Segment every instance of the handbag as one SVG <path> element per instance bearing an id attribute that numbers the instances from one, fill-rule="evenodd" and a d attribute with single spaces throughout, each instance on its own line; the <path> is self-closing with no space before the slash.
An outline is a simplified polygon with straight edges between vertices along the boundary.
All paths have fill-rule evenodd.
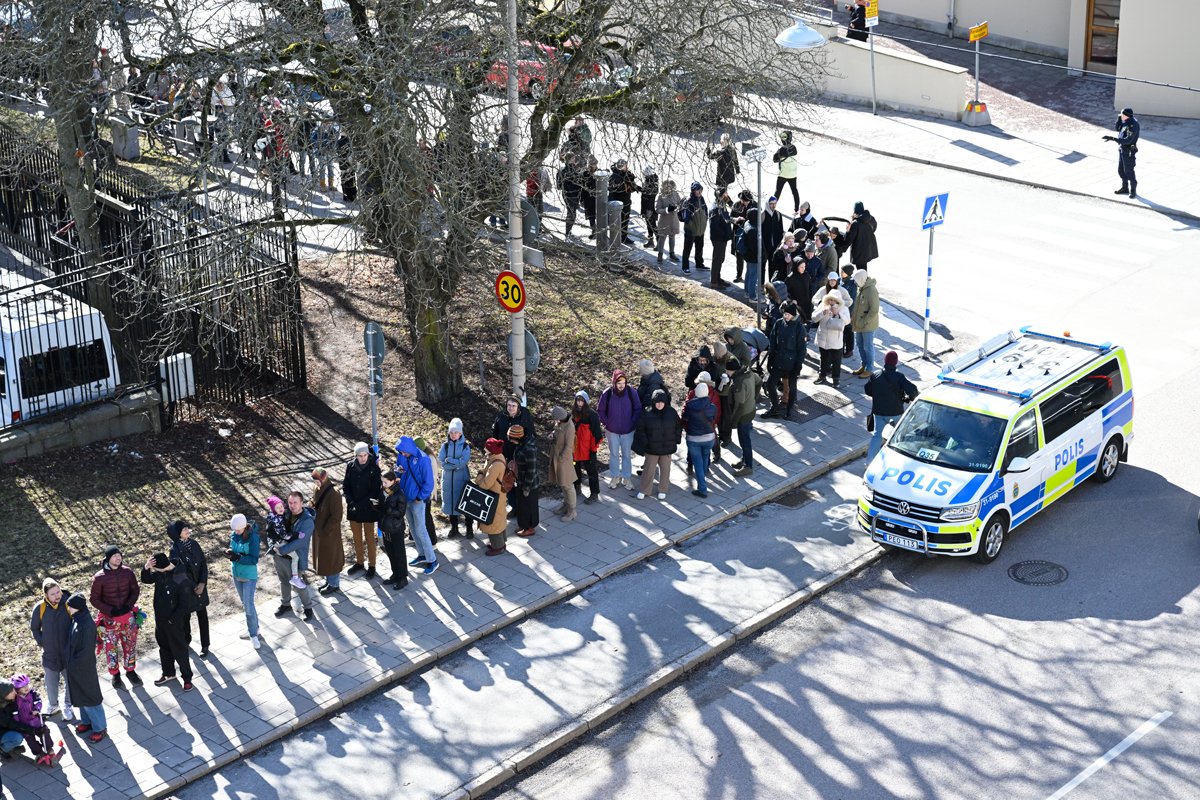
<path id="1" fill-rule="evenodd" d="M 866 420 L 866 429 L 868 433 L 873 433 L 875 429 L 875 420 L 873 414 L 868 414 Z"/>
<path id="2" fill-rule="evenodd" d="M 499 495 L 494 492 L 484 489 L 473 482 L 468 481 L 459 500 L 456 510 L 462 514 L 484 525 L 493 523 L 499 502 Z"/>

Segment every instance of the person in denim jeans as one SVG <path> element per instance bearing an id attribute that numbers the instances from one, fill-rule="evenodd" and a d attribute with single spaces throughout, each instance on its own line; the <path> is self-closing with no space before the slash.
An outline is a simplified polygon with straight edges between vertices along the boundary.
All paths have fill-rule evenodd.
<path id="1" fill-rule="evenodd" d="M 75 729 L 77 734 L 90 733 L 89 739 L 93 744 L 102 741 L 106 735 L 106 719 L 103 706 L 103 699 L 97 672 L 96 645 L 97 632 L 95 623 L 87 611 L 87 599 L 81 594 L 75 593 L 66 601 L 72 624 L 67 643 L 66 662 L 68 690 L 78 712 L 79 722 Z"/>
<path id="2" fill-rule="evenodd" d="M 423 567 L 423 575 L 432 575 L 440 566 L 437 553 L 433 546 L 426 525 L 425 508 L 434 490 L 434 482 L 432 465 L 428 455 L 417 445 L 412 437 L 404 436 L 399 439 L 394 447 L 397 457 L 394 469 L 400 480 L 400 488 L 406 499 L 406 522 L 420 551 L 419 555 L 409 562 L 409 566 Z"/>
<path id="3" fill-rule="evenodd" d="M 918 389 L 909 379 L 897 371 L 898 355 L 895 351 L 889 351 L 885 356 L 883 370 L 872 375 L 864 388 L 865 393 L 872 397 L 872 413 L 874 417 L 874 428 L 868 449 L 868 463 L 872 460 L 883 446 L 883 431 L 886 425 L 896 422 L 903 413 L 904 405 L 917 397 Z"/>
<path id="4" fill-rule="evenodd" d="M 686 402 L 683 413 L 683 421 L 689 459 L 693 467 L 696 478 L 697 487 L 691 494 L 703 498 L 708 497 L 707 476 L 712 450 L 716 440 L 715 429 L 716 409 L 709 397 L 709 387 L 707 381 L 698 380 L 694 390 L 694 397 Z M 700 373 L 707 378 L 707 373 Z"/>
<path id="5" fill-rule="evenodd" d="M 632 446 L 635 430 L 643 409 L 637 392 L 628 386 L 627 379 L 623 370 L 617 369 L 612 374 L 612 385 L 601 394 L 598 406 L 598 415 L 608 437 L 610 456 L 610 488 L 614 489 L 623 484 L 629 489 L 633 489 L 632 474 Z"/>
<path id="6" fill-rule="evenodd" d="M 241 638 L 248 638 L 255 650 L 261 647 L 258 637 L 258 620 L 254 601 L 258 575 L 258 563 L 260 555 L 260 537 L 257 522 L 251 525 L 244 514 L 234 514 L 230 521 L 231 531 L 230 545 L 226 555 L 233 561 L 232 572 L 235 590 L 244 608 L 248 632 Z"/>
<path id="7" fill-rule="evenodd" d="M 870 378 L 875 370 L 874 334 L 879 327 L 880 302 L 875 278 L 869 276 L 865 269 L 857 269 L 852 277 L 858 288 L 857 296 L 852 307 L 851 320 L 853 331 L 856 335 L 858 352 L 861 360 L 860 368 L 852 374 L 865 378 Z"/>

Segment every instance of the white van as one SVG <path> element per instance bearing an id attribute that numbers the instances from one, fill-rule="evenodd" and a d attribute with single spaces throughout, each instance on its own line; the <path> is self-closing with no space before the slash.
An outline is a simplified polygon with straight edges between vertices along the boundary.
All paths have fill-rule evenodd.
<path id="1" fill-rule="evenodd" d="M 104 399 L 114 395 L 120 380 L 108 326 L 98 310 L 57 290 L 7 270 L 0 270 L 0 429 L 68 407 Z"/>
<path id="2" fill-rule="evenodd" d="M 984 564 L 998 557 L 1007 534 L 1091 476 L 1104 483 L 1114 477 L 1133 437 L 1133 384 L 1124 349 L 1110 343 L 1094 344 L 1023 328 L 995 338 L 949 364 L 939 375 L 939 383 L 922 392 L 898 421 L 886 444 L 867 467 L 857 517 L 860 527 L 881 544 L 931 555 L 971 556 Z"/>

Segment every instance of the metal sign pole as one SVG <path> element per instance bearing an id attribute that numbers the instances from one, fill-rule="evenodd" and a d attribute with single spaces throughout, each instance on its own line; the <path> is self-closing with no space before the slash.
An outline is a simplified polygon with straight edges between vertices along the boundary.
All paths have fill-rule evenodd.
<path id="1" fill-rule="evenodd" d="M 872 114 L 875 115 L 877 110 L 876 75 L 875 62 L 874 37 L 873 28 L 868 29 L 870 53 L 871 80 L 872 94 Z"/>
<path id="2" fill-rule="evenodd" d="M 933 255 L 935 226 L 929 228 L 929 243 L 928 248 L 927 271 L 926 301 L 924 323 L 923 359 L 931 360 L 928 343 L 931 325 L 931 299 Z"/>
<path id="3" fill-rule="evenodd" d="M 979 102 L 980 68 L 980 45 L 981 39 L 976 39 L 975 44 L 975 90 L 974 101 L 977 106 Z"/>
<path id="4" fill-rule="evenodd" d="M 377 422 L 377 399 L 374 391 L 369 392 L 370 401 L 371 419 L 372 441 L 374 448 L 373 452 L 378 454 L 378 448 L 379 442 Z"/>
<path id="5" fill-rule="evenodd" d="M 517 7 L 516 0 L 508 0 L 506 26 L 506 53 L 508 61 L 507 78 L 507 143 L 509 203 L 508 223 L 509 231 L 509 268 L 522 282 L 524 269 L 523 214 L 520 202 L 522 190 L 520 159 L 518 72 Z M 524 402 L 525 398 L 526 367 L 525 338 L 525 318 L 523 309 L 510 315 L 512 340 L 512 389 L 514 394 Z"/>
<path id="6" fill-rule="evenodd" d="M 756 309 L 756 327 L 761 327 L 761 303 L 765 285 L 765 262 L 762 251 L 763 241 L 762 237 L 764 221 L 764 212 L 762 204 L 762 159 L 760 158 L 756 161 L 757 173 L 757 193 L 756 202 L 758 206 L 756 211 L 757 221 L 757 252 L 758 270 L 755 305 Z"/>

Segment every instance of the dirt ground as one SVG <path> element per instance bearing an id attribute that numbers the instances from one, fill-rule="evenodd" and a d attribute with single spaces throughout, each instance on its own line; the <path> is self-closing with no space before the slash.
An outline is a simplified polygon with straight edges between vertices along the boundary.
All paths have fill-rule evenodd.
<path id="1" fill-rule="evenodd" d="M 0 473 L 0 614 L 0 673 L 41 675 L 39 656 L 29 632 L 30 615 L 44 576 L 52 575 L 69 590 L 86 592 L 106 544 L 117 543 L 135 570 L 151 554 L 169 547 L 164 528 L 172 519 L 187 519 L 210 558 L 211 617 L 242 612 L 230 584 L 228 562 L 219 554 L 228 542 L 228 521 L 232 513 L 259 514 L 266 496 L 311 487 L 307 476 L 313 466 L 333 467 L 338 479 L 354 441 L 370 437 L 362 331 L 367 319 L 383 322 L 389 350 L 384 363 L 385 395 L 378 408 L 380 437 L 387 451 L 400 434 L 423 435 L 436 447 L 443 440 L 449 419 L 462 417 L 468 437 L 478 454 L 510 384 L 505 344 L 509 321 L 492 294 L 494 272 L 487 266 L 465 280 L 451 311 L 467 389 L 458 399 L 433 409 L 417 404 L 408 379 L 409 354 L 398 284 L 387 263 L 336 257 L 302 264 L 310 392 L 295 391 L 238 409 L 215 411 L 202 421 L 178 425 L 160 435 L 120 440 L 6 465 Z M 585 388 L 595 399 L 616 366 L 635 376 L 638 358 L 652 357 L 670 388 L 681 389 L 687 362 L 701 343 L 714 343 L 724 326 L 753 324 L 753 312 L 744 305 L 694 283 L 639 268 L 611 270 L 570 256 L 551 256 L 546 267 L 527 274 L 528 323 L 542 346 L 542 366 L 528 381 L 529 404 L 543 432 L 549 429 L 549 411 L 554 404 L 568 405 L 576 389 Z M 151 629 L 141 636 L 141 650 L 154 646 Z M 263 590 L 272 594 L 274 577 L 267 577 Z M 141 605 L 148 610 L 152 601 L 147 591 Z"/>

